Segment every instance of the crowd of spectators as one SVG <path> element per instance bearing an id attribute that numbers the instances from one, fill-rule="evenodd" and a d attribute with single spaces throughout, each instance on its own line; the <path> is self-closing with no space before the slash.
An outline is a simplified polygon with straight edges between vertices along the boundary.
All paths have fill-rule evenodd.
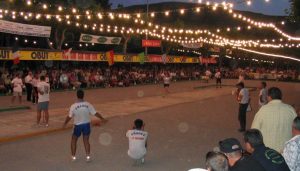
<path id="1" fill-rule="evenodd" d="M 16 74 L 20 74 L 20 77 L 24 79 L 30 70 L 33 74 L 33 76 L 38 78 L 42 75 L 46 76 L 46 81 L 50 83 L 52 90 L 68 89 L 85 88 L 108 87 L 125 87 L 144 84 L 155 84 L 161 81 L 164 74 L 168 73 L 172 77 L 172 81 L 191 80 L 198 80 L 203 78 L 201 77 L 206 75 L 207 70 L 205 66 L 197 65 L 137 65 L 130 66 L 126 65 L 116 66 L 110 67 L 104 66 L 68 67 L 59 68 L 52 67 L 52 68 L 16 70 L 0 70 L 0 94 L 4 93 L 8 94 L 12 92 L 11 82 Z M 244 68 L 246 69 L 239 68 L 235 69 L 221 68 L 222 78 L 229 79 L 236 79 L 241 75 L 243 75 L 245 79 L 254 79 L 254 74 L 271 74 L 276 75 L 276 78 L 280 80 L 297 80 L 299 76 L 298 72 L 295 70 L 283 70 L 279 71 L 261 68 Z M 217 66 L 209 68 L 210 72 L 214 73 L 218 70 Z M 211 74 L 212 79 L 215 74 Z M 264 80 L 264 77 L 260 78 Z"/>
<path id="2" fill-rule="evenodd" d="M 252 123 L 251 129 L 245 130 L 243 132 L 243 142 L 241 142 L 235 138 L 227 138 L 218 142 L 218 147 L 213 150 L 215 151 L 208 152 L 206 156 L 206 169 L 193 169 L 189 171 L 203 171 L 207 169 L 207 171 L 288 171 L 300 171 L 300 111 L 296 111 L 293 107 L 287 104 L 282 101 L 282 93 L 280 89 L 276 87 L 272 87 L 268 89 L 268 103 L 261 106 Z"/>
<path id="3" fill-rule="evenodd" d="M 8 93 L 12 92 L 11 82 L 15 75 L 19 74 L 21 78 L 25 79 L 26 75 L 30 72 L 34 75 L 32 76 L 38 78 L 42 75 L 46 77 L 46 81 L 50 83 L 52 90 L 67 89 L 85 88 L 106 87 L 125 87 L 144 84 L 152 84 L 159 83 L 162 79 L 163 75 L 167 73 L 171 75 L 173 81 L 188 80 L 192 80 L 199 79 L 200 73 L 202 69 L 200 66 L 175 66 L 160 66 L 153 65 L 149 66 L 125 66 L 103 67 L 81 67 L 67 68 L 55 69 L 57 68 L 35 70 L 7 71 L 9 70 L 0 71 L 0 88 L 2 93 Z"/>

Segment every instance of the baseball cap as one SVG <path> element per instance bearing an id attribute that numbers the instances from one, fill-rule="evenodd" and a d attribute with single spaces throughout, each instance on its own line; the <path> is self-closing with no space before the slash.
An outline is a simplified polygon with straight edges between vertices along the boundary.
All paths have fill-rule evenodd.
<path id="1" fill-rule="evenodd" d="M 237 139 L 233 138 L 229 138 L 227 139 L 226 139 L 222 141 L 219 142 L 220 150 L 220 151 L 225 153 L 229 153 L 242 150 L 242 147 L 240 143 Z"/>

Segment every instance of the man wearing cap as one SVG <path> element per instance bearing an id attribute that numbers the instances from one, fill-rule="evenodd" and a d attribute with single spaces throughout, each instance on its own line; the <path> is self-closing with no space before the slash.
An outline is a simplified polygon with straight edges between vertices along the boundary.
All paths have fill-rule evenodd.
<path id="1" fill-rule="evenodd" d="M 263 141 L 263 137 L 261 133 L 258 129 L 249 129 L 251 130 L 247 130 L 244 134 L 244 138 L 246 150 L 250 153 L 252 158 L 259 162 L 264 168 L 267 171 L 290 171 L 290 170 L 282 155 L 276 151 L 265 146 Z"/>
<path id="2" fill-rule="evenodd" d="M 242 147 L 240 143 L 237 139 L 233 138 L 229 138 L 219 142 L 220 150 L 227 156 L 229 165 L 230 166 L 229 170 L 232 171 L 265 171 L 265 170 L 260 163 L 255 160 L 251 157 L 247 156 L 244 156 L 242 152 Z"/>

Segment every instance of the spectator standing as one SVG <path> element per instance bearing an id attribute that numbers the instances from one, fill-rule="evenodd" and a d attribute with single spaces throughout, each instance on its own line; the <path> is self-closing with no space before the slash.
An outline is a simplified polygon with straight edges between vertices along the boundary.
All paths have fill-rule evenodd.
<path id="1" fill-rule="evenodd" d="M 35 104 L 38 102 L 38 90 L 37 85 L 38 87 L 39 78 L 37 77 L 39 77 L 37 73 L 36 73 L 33 78 L 32 81 L 33 92 L 32 93 L 32 103 Z"/>
<path id="2" fill-rule="evenodd" d="M 42 76 L 40 77 L 40 81 L 37 85 L 38 97 L 37 114 L 37 124 L 40 125 L 40 123 L 42 112 L 44 113 L 45 122 L 45 126 L 48 127 L 49 119 L 49 114 L 48 110 L 50 98 L 49 93 L 50 95 L 50 84 L 46 82 L 45 77 L 46 76 Z"/>
<path id="3" fill-rule="evenodd" d="M 241 82 L 237 84 L 238 91 L 238 95 L 237 99 L 239 104 L 239 108 L 238 119 L 240 123 L 240 129 L 237 131 L 241 132 L 244 132 L 246 129 L 246 117 L 247 109 L 250 101 L 249 90 L 244 87 L 244 83 L 242 82 Z"/>
<path id="4" fill-rule="evenodd" d="M 250 129 L 245 132 L 244 137 L 245 145 L 247 152 L 249 152 L 253 158 L 257 161 L 263 166 L 266 171 L 290 171 L 290 170 L 282 155 L 278 152 L 265 146 L 263 141 L 263 137 L 260 131 L 256 129 Z"/>
<path id="5" fill-rule="evenodd" d="M 222 75 L 219 69 L 218 69 L 215 75 L 216 81 L 216 88 L 222 88 L 222 77 L 221 79 Z"/>
<path id="6" fill-rule="evenodd" d="M 267 87 L 266 89 L 267 85 L 266 82 L 261 82 L 260 86 L 259 87 L 260 90 L 259 95 L 259 105 L 260 107 L 267 104 L 268 102 L 267 93 L 268 95 L 267 91 Z"/>
<path id="7" fill-rule="evenodd" d="M 294 119 L 292 129 L 293 138 L 289 140 L 289 141 L 285 143 L 285 146 L 283 151 L 283 155 L 291 171 L 300 171 L 300 118 L 299 116 Z"/>
<path id="8" fill-rule="evenodd" d="M 273 87 L 268 90 L 268 104 L 262 106 L 255 116 L 251 128 L 257 129 L 261 131 L 262 135 L 264 138 L 264 142 L 266 146 L 275 150 L 281 153 L 283 149 L 285 142 L 292 138 L 292 130 L 291 126 L 295 117 L 296 117 L 296 113 L 293 107 L 282 102 L 282 93 L 280 89 L 276 87 Z"/>
<path id="9" fill-rule="evenodd" d="M 13 88 L 13 91 L 12 104 L 14 103 L 16 97 L 20 98 L 19 99 L 19 102 L 21 105 L 22 101 L 22 96 L 23 86 L 23 82 L 21 78 L 20 79 L 20 75 L 18 72 L 15 77 L 12 81 L 11 83 Z"/>
<path id="10" fill-rule="evenodd" d="M 33 88 L 32 83 L 33 78 L 32 77 L 32 72 L 29 71 L 26 77 L 25 78 L 25 82 L 27 97 L 27 101 L 31 102 Z"/>

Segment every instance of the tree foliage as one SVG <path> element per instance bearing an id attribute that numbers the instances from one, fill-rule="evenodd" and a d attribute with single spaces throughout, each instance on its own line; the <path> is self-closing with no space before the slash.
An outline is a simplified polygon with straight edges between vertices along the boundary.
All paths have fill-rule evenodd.
<path id="1" fill-rule="evenodd" d="M 287 10 L 287 12 L 289 15 L 291 21 L 294 22 L 300 23 L 300 0 L 289 0 L 290 4 L 290 9 Z"/>

